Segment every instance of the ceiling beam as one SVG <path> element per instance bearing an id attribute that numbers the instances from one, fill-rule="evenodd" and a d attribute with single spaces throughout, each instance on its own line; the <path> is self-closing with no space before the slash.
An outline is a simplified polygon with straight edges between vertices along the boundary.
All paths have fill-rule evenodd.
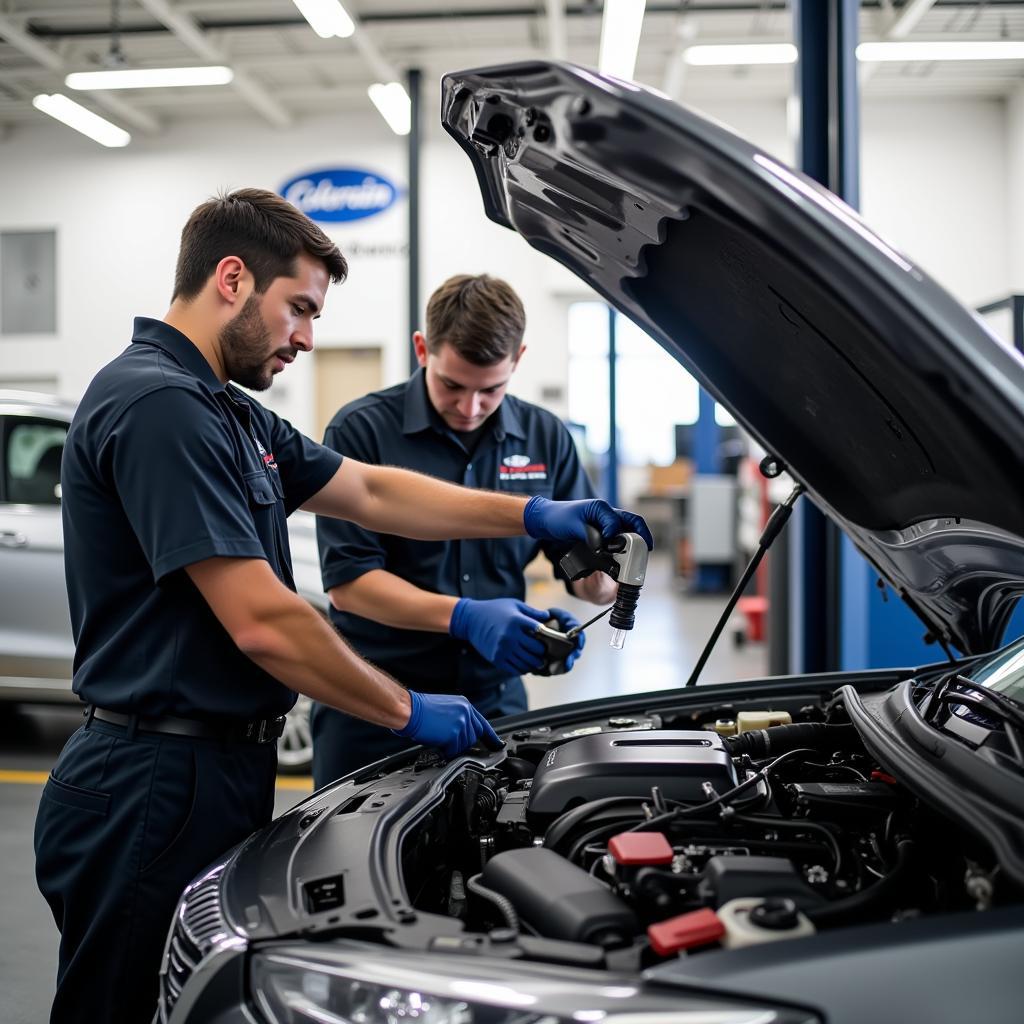
<path id="1" fill-rule="evenodd" d="M 34 38 L 6 17 L 0 14 L 0 36 L 10 45 L 34 60 L 52 74 L 63 77 L 66 70 L 63 59 L 49 47 Z M 120 97 L 115 98 L 106 92 L 96 92 L 89 95 L 94 102 L 130 125 L 152 135 L 160 130 L 160 122 L 150 114 L 138 110 Z"/>
<path id="2" fill-rule="evenodd" d="M 7 17 L 0 13 L 0 37 L 10 45 L 46 68 L 57 73 L 61 72 L 63 68 L 63 62 L 59 55 L 44 44 L 35 39 Z"/>
<path id="3" fill-rule="evenodd" d="M 127 102 L 119 96 L 114 95 L 107 91 L 91 91 L 87 94 L 97 105 L 102 107 L 119 119 L 147 134 L 153 135 L 159 133 L 162 129 L 161 121 L 148 112 L 141 110 L 135 105 Z"/>
<path id="4" fill-rule="evenodd" d="M 881 35 L 884 41 L 902 40 L 907 38 L 925 15 L 934 6 L 935 0 L 907 0 L 903 7 L 896 11 Z M 858 80 L 861 88 L 873 77 L 880 65 L 876 63 L 862 63 L 858 69 Z"/>
<path id="5" fill-rule="evenodd" d="M 179 40 L 200 57 L 215 64 L 231 65 L 228 55 L 211 41 L 191 16 L 179 10 L 166 0 L 136 0 L 140 5 L 169 29 Z M 293 121 L 292 114 L 246 71 L 236 71 L 232 84 L 235 91 L 272 124 L 280 128 L 288 127 Z"/>
<path id="6" fill-rule="evenodd" d="M 905 39 L 934 5 L 935 0 L 908 0 L 891 23 L 885 34 L 886 40 L 898 40 Z"/>
<path id="7" fill-rule="evenodd" d="M 376 76 L 375 80 L 384 83 L 401 80 L 398 71 L 383 55 L 377 46 L 370 37 L 364 27 L 360 25 L 356 15 L 349 13 L 355 25 L 355 31 L 351 37 L 351 41 Z"/>

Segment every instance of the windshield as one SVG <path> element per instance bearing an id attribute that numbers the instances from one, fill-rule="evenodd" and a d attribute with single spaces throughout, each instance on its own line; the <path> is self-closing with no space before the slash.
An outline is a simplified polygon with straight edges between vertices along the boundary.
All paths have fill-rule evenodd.
<path id="1" fill-rule="evenodd" d="M 1000 692 L 1006 696 L 1024 704 L 1024 637 L 1021 637 L 998 654 L 970 673 L 968 677 L 975 682 L 983 685 L 988 689 Z"/>

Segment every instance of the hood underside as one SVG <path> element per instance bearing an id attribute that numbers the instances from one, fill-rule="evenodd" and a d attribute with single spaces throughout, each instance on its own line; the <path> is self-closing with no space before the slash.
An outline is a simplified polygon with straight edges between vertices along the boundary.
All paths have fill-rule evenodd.
<path id="1" fill-rule="evenodd" d="M 727 131 L 657 94 L 571 65 L 533 62 L 450 74 L 443 79 L 442 122 L 473 161 L 488 215 L 570 269 L 675 356 L 767 450 L 778 457 L 939 638 L 971 654 L 997 645 L 1016 599 L 1024 590 L 1024 508 L 1020 484 L 1024 454 L 1024 364 L 945 291 L 879 238 L 833 194 Z"/>

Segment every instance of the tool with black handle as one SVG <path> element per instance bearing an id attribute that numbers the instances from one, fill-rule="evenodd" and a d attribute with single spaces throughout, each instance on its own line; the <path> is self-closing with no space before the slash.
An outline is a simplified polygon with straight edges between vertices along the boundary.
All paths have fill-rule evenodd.
<path id="1" fill-rule="evenodd" d="M 562 674 L 567 671 L 566 658 L 575 650 L 577 638 L 582 631 L 612 611 L 613 606 L 609 606 L 585 623 L 579 624 L 564 632 L 560 630 L 560 622 L 552 616 L 546 623 L 537 625 L 536 634 L 545 647 L 546 657 L 544 666 L 533 674 L 548 676 Z"/>
<path id="2" fill-rule="evenodd" d="M 645 579 L 648 557 L 647 543 L 637 533 L 623 533 L 606 540 L 594 527 L 587 525 L 588 540 L 575 545 L 559 562 L 560 569 L 570 581 L 580 579 L 596 570 L 604 571 L 618 583 L 617 598 L 611 609 L 610 625 L 614 628 L 610 646 L 621 650 L 626 633 L 634 627 L 634 614 L 640 591 Z"/>
<path id="3" fill-rule="evenodd" d="M 605 615 L 611 613 L 610 622 L 613 628 L 611 646 L 620 650 L 624 644 L 625 632 L 633 628 L 637 601 L 645 578 L 648 556 L 647 543 L 636 533 L 625 533 L 606 540 L 595 527 L 587 526 L 587 542 L 577 543 L 559 562 L 560 570 L 570 582 L 580 579 L 595 571 L 603 571 L 619 584 L 615 603 L 587 622 L 564 633 L 558 629 L 558 621 L 552 618 L 537 627 L 537 636 L 545 646 L 546 656 L 545 665 L 534 674 L 553 675 L 566 672 L 565 660 L 575 648 L 578 634 Z"/>

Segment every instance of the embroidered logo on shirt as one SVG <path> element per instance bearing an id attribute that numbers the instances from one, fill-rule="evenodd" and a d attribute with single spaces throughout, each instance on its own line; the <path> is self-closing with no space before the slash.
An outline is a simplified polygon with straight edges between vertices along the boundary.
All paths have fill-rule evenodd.
<path id="1" fill-rule="evenodd" d="M 264 465 L 273 470 L 278 471 L 278 465 L 272 452 L 268 453 L 258 438 L 254 437 L 259 453 L 262 458 Z"/>
<path id="2" fill-rule="evenodd" d="M 499 481 L 529 480 L 547 480 L 547 467 L 545 463 L 533 463 L 529 456 L 524 454 L 516 454 L 502 458 L 502 463 L 499 467 Z"/>

